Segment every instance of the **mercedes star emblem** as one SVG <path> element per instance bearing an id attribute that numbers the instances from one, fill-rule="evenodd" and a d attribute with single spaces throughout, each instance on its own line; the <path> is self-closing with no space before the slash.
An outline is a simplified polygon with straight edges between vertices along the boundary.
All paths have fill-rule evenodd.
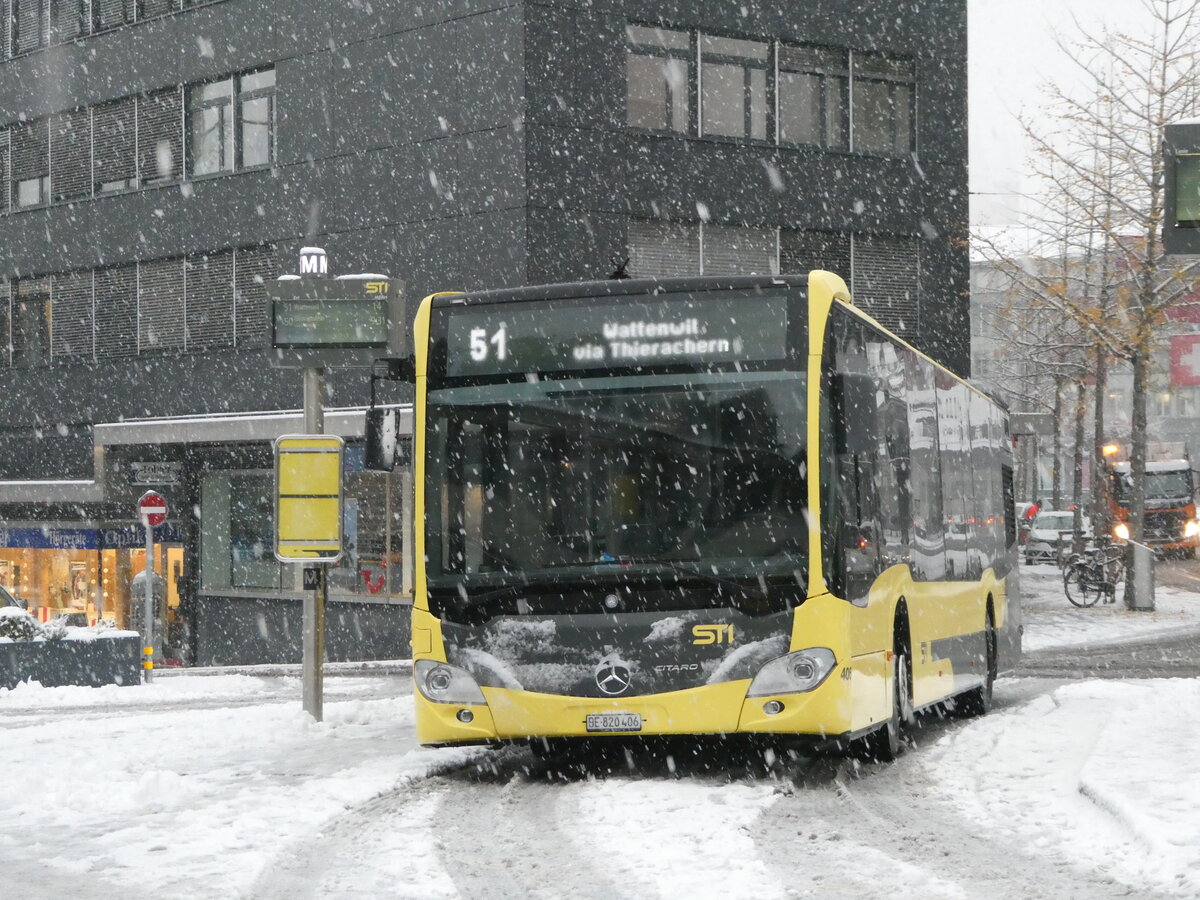
<path id="1" fill-rule="evenodd" d="M 631 683 L 631 675 L 630 668 L 619 659 L 612 657 L 606 657 L 600 661 L 595 672 L 595 680 L 600 691 L 607 695 L 614 696 L 619 695 L 627 691 Z"/>

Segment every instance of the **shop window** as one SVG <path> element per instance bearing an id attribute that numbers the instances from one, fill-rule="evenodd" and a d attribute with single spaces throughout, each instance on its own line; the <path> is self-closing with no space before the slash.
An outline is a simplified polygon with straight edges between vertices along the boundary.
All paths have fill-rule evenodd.
<path id="1" fill-rule="evenodd" d="M 913 62 L 868 54 L 854 54 L 853 107 L 853 149 L 858 152 L 886 155 L 906 155 L 914 149 L 915 86 Z"/>
<path id="2" fill-rule="evenodd" d="M 345 476 L 345 497 L 343 511 L 344 556 L 338 564 L 330 569 L 330 589 L 336 593 L 354 595 L 357 599 L 382 598 L 404 594 L 402 553 L 404 513 L 402 490 L 405 472 L 388 473 L 348 472 Z"/>
<path id="3" fill-rule="evenodd" d="M 779 119 L 779 143 L 784 144 L 807 144 L 833 149 L 846 149 L 848 141 L 848 100 L 849 64 L 847 51 L 819 48 L 780 46 L 779 54 L 778 97 Z"/>
<path id="4" fill-rule="evenodd" d="M 104 193 L 138 187 L 135 125 L 136 113 L 136 102 L 132 97 L 95 107 L 93 117 L 93 176 L 95 193 Z"/>
<path id="5" fill-rule="evenodd" d="M 234 133 L 233 122 L 233 78 L 225 78 L 218 81 L 192 86 L 188 91 L 188 175 L 199 176 L 232 170 L 234 157 L 233 152 Z"/>
<path id="6" fill-rule="evenodd" d="M 203 477 L 201 493 L 201 519 L 203 524 L 201 542 L 201 575 L 202 589 L 209 592 L 257 590 L 279 591 L 281 587 L 282 566 L 274 557 L 274 512 L 273 473 L 266 471 L 210 472 Z"/>
<path id="7" fill-rule="evenodd" d="M 275 69 L 267 69 L 243 75 L 238 78 L 238 168 L 250 168 L 270 165 L 274 160 L 275 118 Z"/>
<path id="8" fill-rule="evenodd" d="M 767 96 L 767 78 L 769 63 L 769 45 L 765 42 L 742 40 L 704 35 L 701 39 L 701 129 L 703 134 L 766 140 L 768 135 Z"/>
<path id="9" fill-rule="evenodd" d="M 686 133 L 691 130 L 690 103 L 690 86 L 694 79 L 694 55 L 689 32 L 630 25 L 626 29 L 628 43 L 626 53 L 627 123 L 632 127 Z"/>

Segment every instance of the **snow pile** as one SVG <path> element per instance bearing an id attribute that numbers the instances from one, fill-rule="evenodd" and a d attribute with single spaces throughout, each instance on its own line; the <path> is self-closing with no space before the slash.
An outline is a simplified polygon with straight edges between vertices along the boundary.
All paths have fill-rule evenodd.
<path id="1" fill-rule="evenodd" d="M 1200 717 L 1200 681 L 1166 678 L 1150 682 L 1085 682 L 1064 686 L 1021 707 L 992 714 L 946 736 L 920 758 L 932 780 L 964 814 L 965 820 L 981 823 L 1024 850 L 1107 875 L 1136 889 L 1150 888 L 1189 897 L 1200 897 L 1200 820 L 1195 801 L 1200 795 Z"/>

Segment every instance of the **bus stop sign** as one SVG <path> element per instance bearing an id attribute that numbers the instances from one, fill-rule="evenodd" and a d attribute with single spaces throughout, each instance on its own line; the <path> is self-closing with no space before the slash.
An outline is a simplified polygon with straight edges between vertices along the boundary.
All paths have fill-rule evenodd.
<path id="1" fill-rule="evenodd" d="M 165 497 L 154 491 L 148 491 L 138 500 L 138 511 L 143 523 L 149 526 L 159 526 L 166 520 L 168 511 Z"/>
<path id="2" fill-rule="evenodd" d="M 280 436 L 275 442 L 275 555 L 280 561 L 320 563 L 336 563 L 343 554 L 342 515 L 342 461 L 344 441 L 336 435 L 313 434 Z"/>

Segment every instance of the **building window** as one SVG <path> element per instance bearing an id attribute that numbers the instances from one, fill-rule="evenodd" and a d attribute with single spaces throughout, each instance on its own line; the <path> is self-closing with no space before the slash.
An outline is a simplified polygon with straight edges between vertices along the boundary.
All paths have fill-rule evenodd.
<path id="1" fill-rule="evenodd" d="M 96 107 L 93 113 L 93 176 L 94 189 L 97 194 L 130 189 L 138 186 L 136 140 L 136 102 L 133 97 Z"/>
<path id="2" fill-rule="evenodd" d="M 87 0 L 50 0 L 50 20 L 53 38 L 54 42 L 66 41 L 87 33 L 88 14 L 87 9 Z"/>
<path id="3" fill-rule="evenodd" d="M 833 149 L 845 149 L 848 144 L 848 100 L 849 66 L 848 53 L 843 50 L 781 46 L 779 52 L 778 101 L 778 139 L 781 144 L 807 144 Z"/>
<path id="4" fill-rule="evenodd" d="M 90 109 L 86 107 L 52 115 L 50 119 L 50 167 L 52 174 L 52 200 L 57 201 L 67 201 L 89 197 L 92 190 L 91 166 L 92 142 Z"/>
<path id="5" fill-rule="evenodd" d="M 630 222 L 628 232 L 629 272 L 636 277 L 686 277 L 700 275 L 725 275 L 778 274 L 778 246 L 777 229 L 668 222 L 635 219 Z"/>
<path id="6" fill-rule="evenodd" d="M 138 20 L 147 19 L 162 16 L 172 12 L 177 8 L 176 0 L 138 0 Z"/>
<path id="7" fill-rule="evenodd" d="M 906 155 L 914 149 L 915 80 L 913 62 L 868 54 L 855 54 L 853 68 L 853 149 L 858 152 L 885 155 Z"/>
<path id="8" fill-rule="evenodd" d="M 185 267 L 186 288 L 185 295 L 185 349 L 192 351 L 234 346 L 234 251 L 224 251 L 188 257 Z"/>
<path id="9" fill-rule="evenodd" d="M 854 235 L 853 240 L 853 268 L 850 284 L 855 303 L 889 329 L 901 335 L 914 333 L 918 326 L 919 258 L 920 241 L 913 237 L 885 235 Z"/>
<path id="10" fill-rule="evenodd" d="M 626 55 L 627 123 L 632 127 L 686 133 L 691 130 L 690 102 L 690 86 L 694 79 L 694 54 L 689 32 L 630 25 L 626 29 L 628 43 Z"/>
<path id="11" fill-rule="evenodd" d="M 44 0 L 12 0 L 11 11 L 11 51 L 13 56 L 46 46 L 48 37 L 46 25 Z"/>
<path id="12" fill-rule="evenodd" d="M 700 75 L 701 129 L 703 134 L 766 140 L 768 135 L 767 77 L 769 62 L 769 45 L 764 42 L 733 39 L 703 35 L 701 39 L 701 71 Z"/>
<path id="13" fill-rule="evenodd" d="M 805 274 L 814 269 L 830 271 L 841 276 L 848 284 L 851 279 L 851 239 L 849 234 L 829 231 L 783 229 L 780 238 L 781 270 L 786 273 Z"/>
<path id="14" fill-rule="evenodd" d="M 180 89 L 172 88 L 136 98 L 137 131 L 138 177 L 143 185 L 165 183 L 178 180 L 181 176 L 182 150 L 182 132 L 180 125 L 182 114 L 182 97 Z"/>
<path id="15" fill-rule="evenodd" d="M 18 280 L 14 285 L 12 300 L 12 365 L 17 366 L 35 366 L 48 363 L 52 313 L 50 279 L 45 277 Z"/>
<path id="16" fill-rule="evenodd" d="M 188 91 L 188 175 L 197 176 L 270 165 L 274 160 L 275 114 L 275 69 L 266 69 L 191 87 Z"/>
<path id="17" fill-rule="evenodd" d="M 93 31 L 100 31 L 132 23 L 136 20 L 137 4 L 138 0 L 92 0 L 92 25 Z"/>
<path id="18" fill-rule="evenodd" d="M 9 202 L 10 184 L 8 176 L 10 152 L 9 140 L 10 134 L 8 129 L 0 129 L 0 213 L 8 213 L 10 206 Z"/>
<path id="19" fill-rule="evenodd" d="M 49 198 L 49 139 L 48 120 L 44 119 L 14 127 L 11 132 L 11 176 L 14 203 L 17 208 L 26 208 L 44 205 Z"/>
<path id="20" fill-rule="evenodd" d="M 700 275 L 700 226 L 696 224 L 640 220 L 632 220 L 629 225 L 628 242 L 630 262 L 628 271 L 636 277 L 684 277 Z"/>
<path id="21" fill-rule="evenodd" d="M 185 346 L 185 321 L 186 317 L 184 267 L 182 258 L 144 262 L 138 264 L 138 303 L 137 308 L 139 341 L 138 352 L 143 354 L 167 350 L 183 350 Z"/>
<path id="22" fill-rule="evenodd" d="M 134 357 L 138 352 L 137 266 L 133 264 L 94 270 L 94 351 L 97 359 L 115 359 Z"/>
<path id="23" fill-rule="evenodd" d="M 240 76 L 238 97 L 239 107 L 239 168 L 249 168 L 269 165 L 274 161 L 275 111 L 275 69 L 267 69 Z"/>
<path id="24" fill-rule="evenodd" d="M 51 353 L 54 360 L 89 360 L 93 358 L 94 326 L 93 293 L 93 274 L 90 269 L 56 276 L 52 278 Z"/>
<path id="25" fill-rule="evenodd" d="M 233 78 L 226 78 L 219 81 L 193 86 L 188 90 L 188 176 L 197 176 L 232 170 L 234 133 L 233 122 Z"/>
<path id="26" fill-rule="evenodd" d="M 704 225 L 702 229 L 702 270 L 704 275 L 773 275 L 779 273 L 777 247 L 778 243 L 776 228 Z"/>

